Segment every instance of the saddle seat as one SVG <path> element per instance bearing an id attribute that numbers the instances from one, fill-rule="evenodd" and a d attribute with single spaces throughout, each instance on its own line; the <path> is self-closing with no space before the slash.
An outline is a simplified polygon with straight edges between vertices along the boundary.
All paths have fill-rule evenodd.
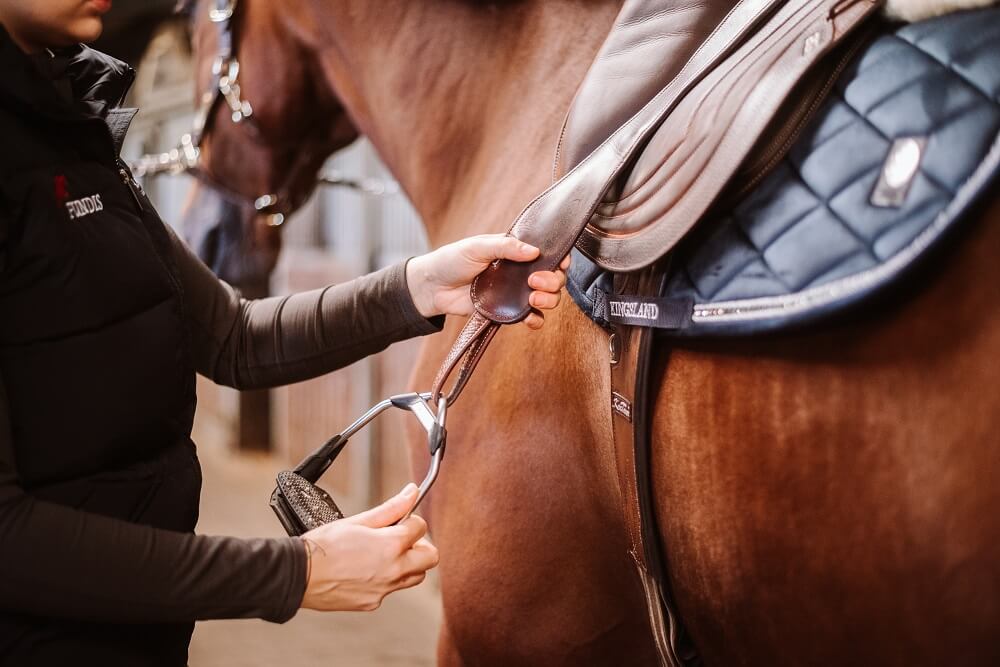
<path id="1" fill-rule="evenodd" d="M 613 292 L 610 271 L 628 272 L 656 261 L 673 247 L 662 297 L 675 313 L 663 326 L 668 335 L 749 334 L 805 323 L 860 302 L 899 278 L 933 247 L 987 189 L 1000 164 L 1000 38 L 1000 10 L 994 6 L 901 26 L 880 18 L 845 40 L 802 79 L 735 165 L 714 125 L 732 128 L 740 110 L 725 105 L 740 98 L 739 77 L 753 75 L 753 66 L 725 68 L 711 86 L 700 86 L 678 106 L 616 181 L 579 240 L 568 289 L 578 305 L 602 326 L 612 322 L 607 295 Z M 669 58 L 693 46 L 671 33 L 671 14 L 656 10 L 656 2 L 627 2 L 609 39 L 581 87 L 568 116 L 554 166 L 559 176 L 602 140 L 599 135 L 644 104 L 640 96 L 676 75 L 677 63 L 624 76 L 622 72 L 629 48 L 639 49 L 643 62 L 656 63 L 656 45 L 661 42 Z M 714 179 L 717 193 L 709 203 L 691 194 L 698 180 Z M 753 46 L 746 60 L 759 60 Z"/>

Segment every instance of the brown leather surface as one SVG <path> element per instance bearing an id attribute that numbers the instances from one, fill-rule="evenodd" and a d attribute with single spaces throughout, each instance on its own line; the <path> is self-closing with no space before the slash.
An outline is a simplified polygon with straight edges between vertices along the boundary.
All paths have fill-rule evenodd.
<path id="1" fill-rule="evenodd" d="M 624 417 L 620 412 L 615 411 L 609 399 L 609 407 L 612 411 L 612 419 L 618 479 L 622 497 L 622 513 L 630 538 L 632 555 L 642 567 L 646 567 L 636 476 L 635 454 L 633 440 L 634 419 Z M 618 336 L 621 346 L 620 362 L 611 366 L 611 390 L 629 402 L 630 410 L 634 411 L 637 399 L 635 392 L 635 377 L 640 346 L 639 341 L 643 328 L 624 326 L 615 328 L 614 336 Z M 636 294 L 635 280 L 630 280 L 622 288 L 630 294 Z"/>
<path id="2" fill-rule="evenodd" d="M 511 234 L 540 248 L 540 257 L 532 263 L 497 262 L 475 280 L 472 286 L 472 300 L 479 312 L 496 322 L 511 323 L 524 318 L 529 311 L 527 277 L 536 270 L 553 270 L 569 251 L 580 232 L 598 206 L 600 200 L 630 159 L 660 125 L 686 93 L 701 79 L 722 63 L 730 52 L 753 32 L 758 23 L 779 4 L 779 0 L 742 0 L 705 42 L 677 76 L 634 116 L 617 130 L 583 161 L 528 205 L 515 221 L 510 230 Z"/>
<path id="3" fill-rule="evenodd" d="M 720 67 L 715 69 L 687 95 L 659 128 L 627 174 L 611 189 L 576 246 L 603 266 L 613 270 L 631 270 L 649 264 L 674 245 L 702 218 L 737 172 L 795 88 L 837 41 L 875 6 L 868 2 L 856 3 L 828 21 L 829 2 L 786 3 L 772 19 Z"/>
<path id="4" fill-rule="evenodd" d="M 660 166 L 672 174 L 668 184 L 656 192 L 671 212 L 638 234 L 626 227 L 612 227 L 609 233 L 587 229 L 577 246 L 605 268 L 621 271 L 639 269 L 663 255 L 694 225 L 735 172 L 787 95 L 812 64 L 876 6 L 870 1 L 805 0 L 782 5 L 776 0 L 742 0 L 722 21 L 682 69 L 648 104 L 565 176 L 527 206 L 510 229 L 511 234 L 542 249 L 539 259 L 531 263 L 496 262 L 473 282 L 472 298 L 478 312 L 497 323 L 512 323 L 524 318 L 529 312 L 527 278 L 533 271 L 554 269 L 569 250 L 606 193 L 645 143 L 651 139 L 656 146 L 645 153 L 652 159 L 667 157 Z M 625 181 L 625 193 L 648 172 L 642 171 Z"/>
<path id="5" fill-rule="evenodd" d="M 676 75 L 709 33 L 735 4 L 736 0 L 699 1 L 692 3 L 666 3 L 661 0 L 626 0 L 609 36 L 578 90 L 565 122 L 555 157 L 553 172 L 555 181 L 581 161 L 661 90 Z"/>
<path id="6" fill-rule="evenodd" d="M 618 326 L 613 334 L 620 340 L 619 362 L 611 365 L 611 415 L 616 466 L 622 501 L 622 515 L 630 540 L 630 554 L 643 587 L 651 632 L 662 666 L 673 667 L 696 664 L 697 656 L 688 641 L 667 593 L 666 574 L 660 551 L 656 520 L 652 510 L 652 495 L 650 477 L 650 419 L 649 374 L 654 331 L 649 327 Z M 665 274 L 658 264 L 640 272 L 616 275 L 615 290 L 619 293 L 637 295 L 656 295 Z M 627 417 L 613 407 L 616 399 L 630 402 Z"/>
<path id="7" fill-rule="evenodd" d="M 464 326 L 441 366 L 434 380 L 431 392 L 435 404 L 440 396 L 445 394 L 445 385 L 457 367 L 458 374 L 447 397 L 449 407 L 457 399 L 489 343 L 500 327 L 478 313 L 474 313 Z"/>

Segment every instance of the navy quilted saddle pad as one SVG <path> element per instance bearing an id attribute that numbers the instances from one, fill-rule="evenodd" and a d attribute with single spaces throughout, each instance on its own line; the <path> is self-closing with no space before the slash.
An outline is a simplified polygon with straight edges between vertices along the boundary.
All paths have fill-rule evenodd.
<path id="1" fill-rule="evenodd" d="M 668 335 L 683 336 L 751 334 L 807 324 L 862 302 L 906 273 L 953 229 L 977 200 L 997 193 L 991 185 L 1000 168 L 1000 7 L 955 14 L 904 26 L 885 25 L 844 71 L 834 89 L 778 166 L 737 206 L 710 215 L 674 253 L 658 306 L 660 326 Z M 575 251 L 568 288 L 577 304 L 597 323 L 642 323 L 642 307 L 624 313 L 641 317 L 623 320 L 622 301 L 610 296 L 613 278 Z"/>

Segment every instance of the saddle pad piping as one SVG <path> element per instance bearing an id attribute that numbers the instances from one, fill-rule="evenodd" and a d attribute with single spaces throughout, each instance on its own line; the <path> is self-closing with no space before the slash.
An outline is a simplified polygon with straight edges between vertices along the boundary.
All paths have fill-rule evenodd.
<path id="1" fill-rule="evenodd" d="M 626 295 L 614 295 L 621 300 L 654 303 L 672 315 L 662 323 L 634 321 L 634 318 L 615 316 L 608 307 L 609 292 L 599 287 L 593 290 L 593 296 L 570 275 L 567 281 L 567 290 L 575 301 L 587 303 L 595 321 L 603 326 L 618 323 L 650 326 L 668 331 L 677 336 L 691 336 L 704 333 L 707 326 L 721 334 L 746 334 L 782 328 L 796 319 L 806 316 L 813 318 L 859 300 L 891 283 L 891 279 L 915 265 L 973 204 L 1000 172 L 1000 134 L 998 134 L 986 156 L 933 221 L 907 245 L 880 265 L 834 281 L 787 295 L 715 302 L 694 303 L 690 307 L 687 321 L 676 313 L 684 301 L 675 297 L 643 298 Z M 727 329 L 725 325 L 749 323 L 756 325 L 751 329 L 732 327 Z"/>
<path id="2" fill-rule="evenodd" d="M 765 328 L 775 328 L 782 325 L 785 320 L 813 311 L 828 309 L 863 298 L 918 261 L 985 190 L 1000 168 L 1000 134 L 998 134 L 986 157 L 929 226 L 915 237 L 913 241 L 879 266 L 812 288 L 792 294 L 773 297 L 703 303 L 695 304 L 691 316 L 693 324 L 713 325 L 731 323 L 761 322 Z"/>

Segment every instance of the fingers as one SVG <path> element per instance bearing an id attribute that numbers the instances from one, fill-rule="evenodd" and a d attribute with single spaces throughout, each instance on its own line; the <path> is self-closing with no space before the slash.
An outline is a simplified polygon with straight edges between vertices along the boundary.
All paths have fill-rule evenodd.
<path id="1" fill-rule="evenodd" d="M 531 312 L 524 321 L 526 326 L 530 329 L 535 330 L 541 329 L 544 323 L 544 318 L 539 312 Z"/>
<path id="2" fill-rule="evenodd" d="M 534 291 L 529 297 L 529 302 L 532 307 L 539 309 L 553 309 L 557 307 L 561 299 L 561 292 L 554 293 Z"/>
<path id="3" fill-rule="evenodd" d="M 469 257 L 475 262 L 488 263 L 496 259 L 504 259 L 521 262 L 535 259 L 539 254 L 539 249 L 508 235 L 492 234 L 471 237 L 464 242 L 468 244 L 466 251 Z"/>
<path id="4" fill-rule="evenodd" d="M 439 562 L 439 553 L 436 547 L 427 540 L 423 539 L 416 542 L 411 549 L 404 554 L 403 559 L 403 571 L 410 574 L 422 573 L 437 566 Z"/>
<path id="5" fill-rule="evenodd" d="M 473 261 L 487 263 L 497 259 L 503 259 L 522 262 L 536 259 L 541 252 L 538 248 L 507 234 L 488 234 L 466 238 L 462 243 L 466 244 L 465 252 Z M 567 255 L 560 264 L 559 268 L 563 271 L 568 270 L 571 264 L 571 256 Z"/>
<path id="6" fill-rule="evenodd" d="M 401 552 L 411 548 L 427 534 L 427 525 L 424 519 L 418 515 L 414 515 L 397 525 L 384 529 L 398 538 Z"/>
<path id="7" fill-rule="evenodd" d="M 529 286 L 536 290 L 547 292 L 556 293 L 560 291 L 566 284 L 566 274 L 562 271 L 551 272 L 545 271 L 539 271 L 530 275 L 528 279 Z"/>
<path id="8" fill-rule="evenodd" d="M 343 520 L 373 528 L 378 528 L 390 526 L 401 519 L 413 506 L 416 499 L 418 490 L 415 484 L 410 483 L 400 493 L 376 507 Z M 426 532 L 426 523 L 424 529 Z"/>
<path id="9" fill-rule="evenodd" d="M 553 272 L 543 271 L 536 272 L 529 276 L 528 283 L 534 290 L 529 296 L 529 303 L 537 311 L 530 314 L 525 321 L 527 326 L 531 329 L 540 329 L 544 322 L 544 317 L 540 311 L 555 309 L 561 302 L 562 290 L 566 283 L 566 276 L 563 270 Z"/>
<path id="10" fill-rule="evenodd" d="M 413 546 L 413 548 L 422 549 L 429 549 L 436 550 L 436 548 L 430 540 L 426 537 L 421 537 Z"/>
<path id="11" fill-rule="evenodd" d="M 426 578 L 426 572 L 421 572 L 408 576 L 397 583 L 396 590 L 401 590 L 414 587 L 423 582 Z"/>
<path id="12" fill-rule="evenodd" d="M 398 577 L 393 584 L 393 590 L 399 590 L 416 586 L 425 580 L 427 571 L 437 566 L 439 562 L 439 554 L 437 548 L 425 538 L 421 538 L 404 554 L 400 560 Z"/>

